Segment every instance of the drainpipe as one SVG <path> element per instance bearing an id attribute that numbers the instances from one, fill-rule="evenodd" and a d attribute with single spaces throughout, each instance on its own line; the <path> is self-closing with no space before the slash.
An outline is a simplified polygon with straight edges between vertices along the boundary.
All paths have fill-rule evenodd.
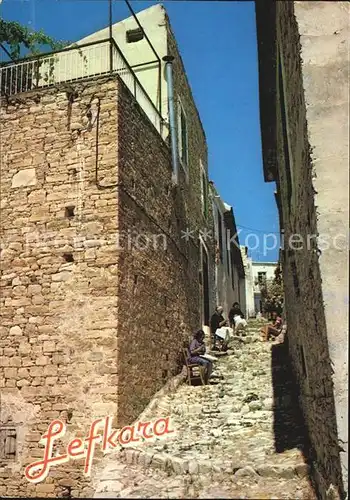
<path id="1" fill-rule="evenodd" d="M 162 60 L 166 63 L 165 67 L 168 92 L 168 101 L 169 121 L 170 129 L 171 147 L 173 170 L 173 182 L 178 185 L 178 155 L 177 144 L 176 129 L 175 108 L 173 90 L 173 69 L 172 64 L 174 57 L 172 56 L 164 56 Z"/>

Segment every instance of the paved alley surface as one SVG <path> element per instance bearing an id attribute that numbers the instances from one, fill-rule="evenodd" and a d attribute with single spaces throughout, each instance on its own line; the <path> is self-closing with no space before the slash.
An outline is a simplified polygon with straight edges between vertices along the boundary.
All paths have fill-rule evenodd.
<path id="1" fill-rule="evenodd" d="M 234 340 L 230 354 L 221 358 L 215 365 L 215 373 L 219 375 L 216 384 L 205 386 L 180 385 L 176 391 L 161 398 L 157 407 L 143 414 L 142 420 L 170 416 L 175 433 L 165 441 L 144 443 L 136 450 L 129 449 L 121 456 L 108 456 L 98 479 L 95 497 L 112 498 L 242 498 L 271 499 L 275 498 L 312 499 L 316 498 L 309 484 L 308 469 L 303 457 L 304 435 L 293 394 L 284 346 L 259 341 L 259 326 L 255 323 L 250 323 L 248 336 Z"/>

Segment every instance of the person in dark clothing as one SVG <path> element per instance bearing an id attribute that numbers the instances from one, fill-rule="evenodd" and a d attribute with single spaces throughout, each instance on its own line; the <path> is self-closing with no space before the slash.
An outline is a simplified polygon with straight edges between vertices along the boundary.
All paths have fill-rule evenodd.
<path id="1" fill-rule="evenodd" d="M 241 311 L 240 306 L 238 302 L 235 302 L 229 312 L 229 323 L 231 328 L 234 328 L 235 326 L 234 317 L 238 315 L 239 316 L 243 319 L 245 319 L 244 316 L 243 312 Z"/>
<path id="2" fill-rule="evenodd" d="M 190 363 L 194 363 L 199 364 L 203 368 L 204 374 L 204 379 L 206 384 L 207 384 L 212 373 L 213 365 L 211 361 L 207 359 L 201 357 L 201 355 L 204 355 L 206 351 L 204 340 L 205 335 L 203 330 L 198 330 L 194 335 L 193 339 L 189 347 L 190 356 L 188 360 Z"/>
<path id="3" fill-rule="evenodd" d="M 226 325 L 227 325 L 227 320 L 225 320 L 222 313 L 223 313 L 223 309 L 221 306 L 217 306 L 215 311 L 211 318 L 210 325 L 213 342 L 213 350 L 216 349 L 216 343 L 218 339 L 217 338 L 215 334 L 216 330 Z"/>

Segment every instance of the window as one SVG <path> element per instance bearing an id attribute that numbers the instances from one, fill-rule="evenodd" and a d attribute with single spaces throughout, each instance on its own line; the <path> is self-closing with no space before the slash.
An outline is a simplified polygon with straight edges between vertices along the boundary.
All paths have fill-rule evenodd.
<path id="1" fill-rule="evenodd" d="M 182 105 L 179 100 L 178 111 L 178 137 L 179 153 L 179 157 L 182 165 L 187 175 L 188 171 L 188 133 L 186 116 Z"/>
<path id="2" fill-rule="evenodd" d="M 74 258 L 72 253 L 65 253 L 64 252 L 63 257 L 66 262 L 74 262 Z"/>
<path id="3" fill-rule="evenodd" d="M 144 37 L 143 31 L 141 28 L 137 28 L 135 29 L 126 31 L 126 42 L 129 43 L 134 43 L 139 41 L 143 39 Z"/>
<path id="4" fill-rule="evenodd" d="M 220 261 L 223 262 L 223 247 L 222 228 L 222 219 L 221 214 L 219 210 L 217 210 L 217 214 L 218 232 L 218 237 L 219 249 Z"/>
<path id="5" fill-rule="evenodd" d="M 0 426 L 0 460 L 9 461 L 14 461 L 16 458 L 16 427 Z"/>
<path id="6" fill-rule="evenodd" d="M 204 217 L 206 218 L 208 214 L 208 187 L 206 173 L 204 169 L 202 161 L 200 159 L 200 165 L 201 185 L 201 193 L 202 209 Z"/>
<path id="7" fill-rule="evenodd" d="M 265 283 L 266 281 L 266 272 L 258 272 L 258 284 L 261 285 Z"/>
<path id="8" fill-rule="evenodd" d="M 75 207 L 76 206 L 69 206 L 65 207 L 65 217 L 68 218 L 73 218 L 75 215 L 75 211 L 74 213 Z"/>

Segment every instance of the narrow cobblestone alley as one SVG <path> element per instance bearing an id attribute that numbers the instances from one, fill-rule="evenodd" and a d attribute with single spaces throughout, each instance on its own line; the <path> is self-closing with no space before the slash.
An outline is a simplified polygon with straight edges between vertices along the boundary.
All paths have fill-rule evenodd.
<path id="1" fill-rule="evenodd" d="M 215 363 L 215 373 L 219 375 L 216 384 L 205 386 L 190 386 L 183 384 L 174 392 L 161 397 L 154 409 L 146 410 L 141 417 L 143 421 L 170 415 L 175 434 L 165 441 L 143 443 L 139 449 L 128 449 L 118 455 L 109 456 L 107 463 L 98 478 L 95 497 L 164 498 L 276 498 L 315 499 L 314 494 L 308 480 L 308 469 L 303 454 L 305 439 L 293 392 L 293 388 L 284 345 L 259 342 L 259 325 L 251 321 L 248 336 L 234 340 L 232 350 Z"/>

